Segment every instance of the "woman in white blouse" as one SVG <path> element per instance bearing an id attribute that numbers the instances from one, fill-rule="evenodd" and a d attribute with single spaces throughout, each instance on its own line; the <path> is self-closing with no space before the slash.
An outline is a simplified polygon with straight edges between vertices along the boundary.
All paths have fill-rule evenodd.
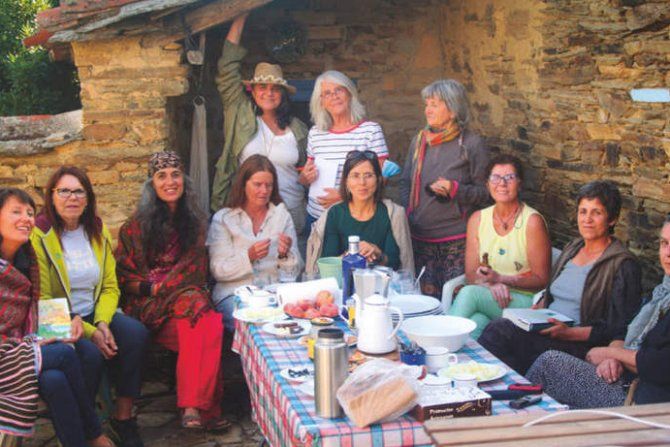
<path id="1" fill-rule="evenodd" d="M 283 203 L 278 193 L 276 169 L 267 157 L 257 154 L 249 157 L 242 164 L 233 182 L 227 205 L 215 214 L 209 229 L 207 244 L 209 248 L 210 260 L 210 269 L 217 282 L 213 295 L 213 300 L 218 311 L 224 314 L 224 323 L 227 330 L 231 331 L 235 328 L 232 316 L 234 305 L 232 297 L 234 291 L 238 286 L 253 283 L 254 277 L 268 276 L 273 280 L 277 280 L 279 268 L 290 268 L 297 272 L 303 266 L 296 242 L 296 232 L 291 216 Z"/>

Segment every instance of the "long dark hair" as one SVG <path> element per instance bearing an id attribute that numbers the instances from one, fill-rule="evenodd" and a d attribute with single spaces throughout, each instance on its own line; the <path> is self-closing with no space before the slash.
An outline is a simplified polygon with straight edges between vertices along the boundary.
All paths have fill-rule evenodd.
<path id="1" fill-rule="evenodd" d="M 22 190 L 17 188 L 0 188 L 0 210 L 4 207 L 6 202 L 12 197 L 16 198 L 21 204 L 28 205 L 32 207 L 34 212 L 36 209 L 35 203 L 29 194 Z M 0 234 L 0 243 L 2 243 L 2 234 Z"/>
<path id="2" fill-rule="evenodd" d="M 273 188 L 270 196 L 270 200 L 275 206 L 283 202 L 278 191 L 278 181 L 276 169 L 270 160 L 266 157 L 259 154 L 255 154 L 246 159 L 239 168 L 232 183 L 231 189 L 227 203 L 227 207 L 232 208 L 242 207 L 246 201 L 246 195 L 245 191 L 247 182 L 256 172 L 268 172 L 272 174 L 273 180 Z"/>
<path id="3" fill-rule="evenodd" d="M 189 177 L 184 174 L 184 192 L 178 201 L 175 213 L 171 214 L 167 204 L 157 196 L 151 177 L 142 186 L 141 198 L 134 216 L 139 223 L 142 234 L 142 243 L 147 262 L 150 266 L 155 264 L 156 256 L 167 250 L 168 238 L 172 231 L 176 231 L 181 252 L 186 252 L 198 242 L 205 230 L 206 218 L 204 212 L 199 208 L 197 197 Z"/>
<path id="4" fill-rule="evenodd" d="M 346 202 L 350 202 L 352 200 L 352 196 L 346 185 L 348 177 L 352 169 L 362 163 L 367 161 L 371 164 L 376 177 L 376 189 L 373 197 L 375 204 L 381 202 L 383 195 L 383 179 L 378 157 L 375 152 L 368 150 L 363 151 L 353 150 L 347 154 L 343 169 L 340 185 L 340 195 Z"/>
<path id="5" fill-rule="evenodd" d="M 293 118 L 291 111 L 291 104 L 288 93 L 284 87 L 281 87 L 281 98 L 280 103 L 276 110 L 276 122 L 279 128 L 283 130 L 290 125 Z M 263 111 L 255 102 L 252 95 L 250 94 L 251 99 L 253 103 L 255 112 L 257 116 L 261 116 L 263 113 Z"/>
<path id="6" fill-rule="evenodd" d="M 80 221 L 89 240 L 94 240 L 100 243 L 102 230 L 102 222 L 97 215 L 96 198 L 90 180 L 85 172 L 80 168 L 73 166 L 61 166 L 52 174 L 47 183 L 45 189 L 45 195 L 44 212 L 59 236 L 63 234 L 64 222 L 57 212 L 53 202 L 53 197 L 56 185 L 61 178 L 66 175 L 70 175 L 76 178 L 81 184 L 86 193 L 87 200 L 87 204 L 81 217 Z"/>

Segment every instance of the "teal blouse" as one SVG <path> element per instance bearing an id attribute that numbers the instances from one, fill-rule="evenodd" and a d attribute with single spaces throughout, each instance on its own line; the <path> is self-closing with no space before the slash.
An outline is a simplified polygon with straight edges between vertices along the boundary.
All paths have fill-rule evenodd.
<path id="1" fill-rule="evenodd" d="M 347 203 L 340 203 L 335 205 L 328 211 L 323 244 L 322 256 L 341 256 L 348 248 L 348 236 L 353 235 L 358 235 L 361 241 L 365 241 L 374 244 L 379 247 L 387 258 L 387 266 L 397 270 L 400 265 L 400 251 L 392 232 L 391 224 L 386 206 L 381 202 L 377 204 L 376 210 L 372 218 L 366 221 L 359 221 L 352 217 Z"/>

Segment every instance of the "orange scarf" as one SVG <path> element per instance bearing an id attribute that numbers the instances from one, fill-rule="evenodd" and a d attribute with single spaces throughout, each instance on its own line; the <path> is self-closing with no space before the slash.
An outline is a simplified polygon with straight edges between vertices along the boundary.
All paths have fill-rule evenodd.
<path id="1" fill-rule="evenodd" d="M 444 129 L 438 132 L 434 132 L 428 127 L 420 131 L 416 140 L 417 141 L 413 157 L 414 171 L 413 171 L 408 210 L 409 214 L 419 205 L 420 197 L 420 191 L 422 186 L 421 181 L 421 176 L 427 145 L 431 147 L 451 141 L 458 137 L 462 133 L 456 121 L 451 121 Z"/>

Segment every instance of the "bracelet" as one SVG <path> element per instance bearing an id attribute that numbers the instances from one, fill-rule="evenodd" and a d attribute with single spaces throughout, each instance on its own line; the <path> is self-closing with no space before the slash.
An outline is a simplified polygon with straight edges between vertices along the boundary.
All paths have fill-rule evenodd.
<path id="1" fill-rule="evenodd" d="M 139 291 L 141 296 L 151 296 L 152 283 L 148 281 L 141 281 L 139 284 Z"/>

